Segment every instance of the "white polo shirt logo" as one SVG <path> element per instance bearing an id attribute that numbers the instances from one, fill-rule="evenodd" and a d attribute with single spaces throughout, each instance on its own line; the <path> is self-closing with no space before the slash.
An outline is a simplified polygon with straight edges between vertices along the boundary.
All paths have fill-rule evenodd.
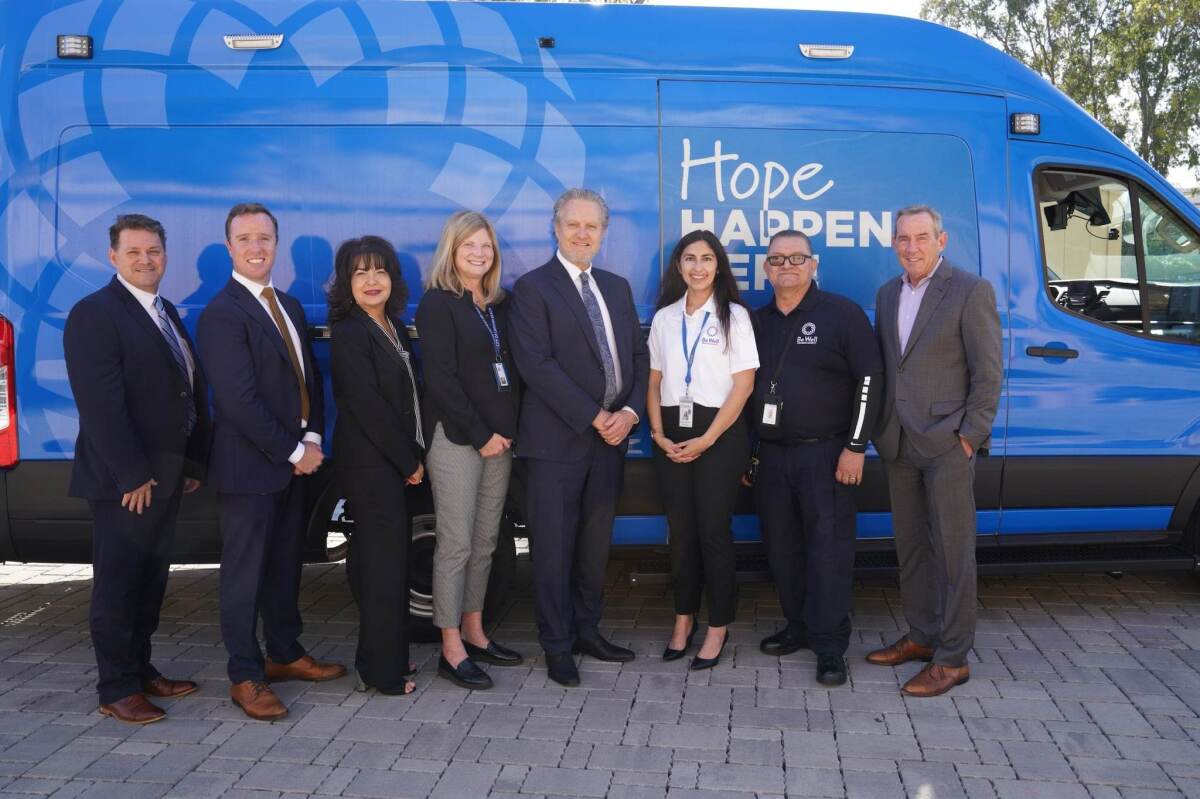
<path id="1" fill-rule="evenodd" d="M 720 331 L 719 327 L 714 324 L 710 324 L 705 330 L 700 343 L 707 345 L 721 345 Z"/>

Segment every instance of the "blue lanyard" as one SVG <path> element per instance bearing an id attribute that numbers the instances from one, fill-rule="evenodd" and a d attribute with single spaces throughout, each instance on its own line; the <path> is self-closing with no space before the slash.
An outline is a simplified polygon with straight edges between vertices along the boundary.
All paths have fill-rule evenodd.
<path id="1" fill-rule="evenodd" d="M 687 340 L 687 315 L 685 310 L 681 318 L 681 341 L 687 368 L 685 376 L 685 394 L 690 393 L 692 367 L 700 339 L 703 335 L 704 329 L 710 316 L 710 312 L 706 311 L 698 332 L 689 351 Z"/>
<path id="2" fill-rule="evenodd" d="M 502 361 L 500 338 L 497 325 L 492 307 L 488 306 L 487 313 L 488 315 L 486 319 L 483 313 L 476 305 L 474 307 L 481 321 L 488 331 L 492 341 L 495 358 L 498 363 Z"/>

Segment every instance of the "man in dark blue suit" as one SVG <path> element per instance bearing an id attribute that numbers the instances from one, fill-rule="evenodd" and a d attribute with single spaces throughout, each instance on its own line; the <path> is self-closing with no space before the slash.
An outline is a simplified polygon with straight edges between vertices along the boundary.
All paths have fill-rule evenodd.
<path id="1" fill-rule="evenodd" d="M 343 676 L 344 666 L 317 662 L 298 641 L 303 627 L 298 605 L 305 523 L 302 475 L 312 474 L 322 463 L 323 388 L 307 335 L 307 322 L 300 302 L 274 288 L 271 278 L 278 244 L 278 221 L 264 205 L 249 203 L 232 207 L 224 228 L 234 270 L 230 280 L 201 313 L 197 332 L 201 356 L 214 393 L 214 435 L 209 480 L 218 493 L 222 551 L 220 590 L 221 631 L 227 650 L 232 699 L 251 719 L 274 720 L 288 712 L 266 682 L 293 679 L 320 681 Z M 257 626 L 261 615 L 268 659 L 259 648 Z"/>
<path id="2" fill-rule="evenodd" d="M 170 551 L 181 494 L 195 492 L 203 478 L 209 427 L 204 377 L 195 360 L 192 343 L 174 306 L 157 295 L 166 266 L 165 232 L 160 222 L 140 214 L 120 215 L 110 229 L 109 259 L 118 273 L 108 285 L 80 300 L 69 313 L 64 332 L 64 348 L 69 379 L 79 412 L 79 431 L 68 493 L 88 500 L 93 516 L 93 585 L 89 621 L 97 661 L 100 713 L 140 725 L 165 718 L 165 712 L 146 697 L 174 698 L 196 691 L 196 682 L 164 678 L 151 663 L 151 636 L 157 628 L 170 565 Z"/>
<path id="3" fill-rule="evenodd" d="M 513 351 L 526 390 L 519 415 L 516 453 L 528 463 L 527 521 L 530 525 L 537 621 L 550 679 L 569 687 L 580 683 L 572 653 L 584 653 L 605 661 L 628 661 L 635 653 L 607 641 L 598 633 L 603 605 L 603 586 L 616 503 L 620 493 L 628 435 L 644 411 L 650 360 L 628 282 L 617 275 L 591 267 L 608 226 L 608 206 L 597 193 L 584 189 L 570 189 L 555 202 L 553 223 L 559 251 L 548 263 L 517 280 L 512 292 Z"/>

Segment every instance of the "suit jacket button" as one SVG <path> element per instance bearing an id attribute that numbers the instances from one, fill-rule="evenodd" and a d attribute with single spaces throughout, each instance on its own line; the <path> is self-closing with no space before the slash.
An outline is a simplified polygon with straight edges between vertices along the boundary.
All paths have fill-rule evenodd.
<path id="1" fill-rule="evenodd" d="M 186 391 L 181 391 L 180 394 L 180 398 L 185 399 L 189 396 L 188 395 Z"/>

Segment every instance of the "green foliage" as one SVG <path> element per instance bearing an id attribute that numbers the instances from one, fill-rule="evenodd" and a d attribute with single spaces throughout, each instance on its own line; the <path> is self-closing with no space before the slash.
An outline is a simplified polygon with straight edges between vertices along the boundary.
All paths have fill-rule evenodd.
<path id="1" fill-rule="evenodd" d="M 954 27 L 990 42 L 1040 73 L 1120 137 L 1162 174 L 1177 166 L 1200 167 L 1200 0 L 960 0 L 925 0 L 921 17 Z"/>

